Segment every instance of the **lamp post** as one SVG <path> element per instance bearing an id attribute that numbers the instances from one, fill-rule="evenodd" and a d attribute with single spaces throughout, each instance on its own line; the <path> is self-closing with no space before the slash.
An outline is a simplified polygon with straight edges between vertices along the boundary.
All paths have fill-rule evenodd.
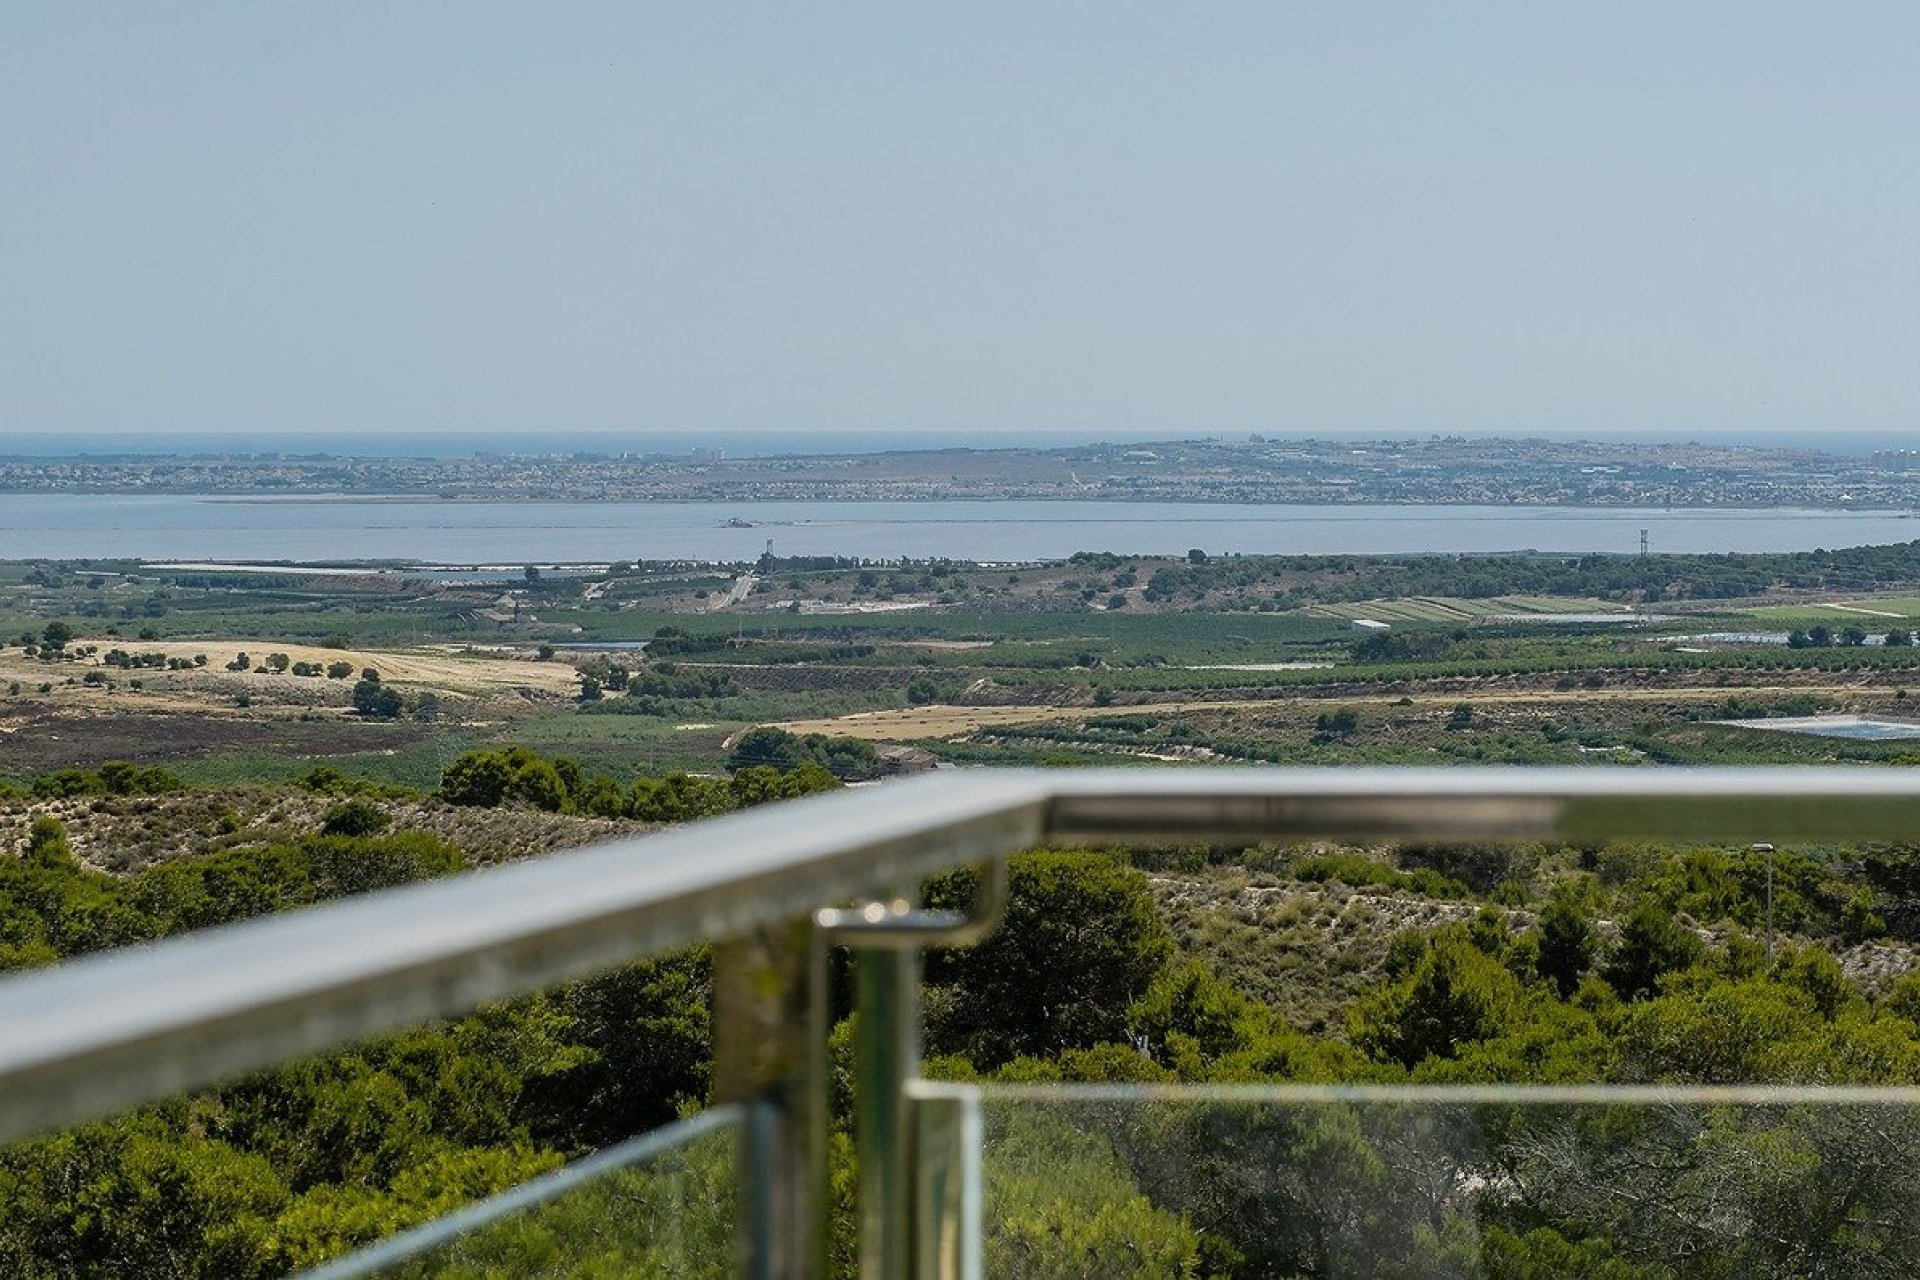
<path id="1" fill-rule="evenodd" d="M 1749 847 L 1752 852 L 1766 854 L 1766 961 L 1770 972 L 1774 956 L 1774 845 L 1770 843 L 1756 843 Z"/>

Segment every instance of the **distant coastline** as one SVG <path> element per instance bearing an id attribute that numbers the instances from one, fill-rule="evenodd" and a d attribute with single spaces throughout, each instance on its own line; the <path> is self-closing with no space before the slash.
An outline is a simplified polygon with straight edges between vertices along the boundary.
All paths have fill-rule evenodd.
<path id="1" fill-rule="evenodd" d="M 1650 443 L 1456 436 L 1409 439 L 1298 439 L 1252 436 L 1242 439 L 1175 440 L 744 456 L 699 447 L 683 452 L 477 453 L 468 457 L 364 457 L 286 452 L 122 458 L 79 456 L 0 459 L 0 492 L 195 496 L 258 502 L 677 502 L 1023 501 L 1334 506 L 1530 506 L 1588 509 L 1822 509 L 1836 511 L 1905 511 L 1920 506 L 1920 455 L 1909 451 L 1851 455 L 1714 442 Z"/>
<path id="2" fill-rule="evenodd" d="M 932 451 L 955 449 L 1078 448 L 1101 444 L 1149 444 L 1173 441 L 1243 441 L 1254 435 L 1282 442 L 1316 440 L 1341 443 L 1422 440 L 1438 436 L 1637 446 L 1679 445 L 1690 441 L 1722 447 L 1816 452 L 1842 457 L 1920 449 L 1920 432 L 1909 430 L 1533 430 L 1449 429 L 1303 430 L 1248 428 L 1216 431 L 1170 430 L 822 430 L 818 431 L 596 430 L 397 432 L 342 431 L 174 432 L 8 430 L 0 438 L 0 458 L 146 457 L 208 455 L 321 455 L 376 460 L 403 458 L 463 458 L 485 453 L 539 456 L 579 452 L 680 454 L 717 450 L 736 458 Z"/>

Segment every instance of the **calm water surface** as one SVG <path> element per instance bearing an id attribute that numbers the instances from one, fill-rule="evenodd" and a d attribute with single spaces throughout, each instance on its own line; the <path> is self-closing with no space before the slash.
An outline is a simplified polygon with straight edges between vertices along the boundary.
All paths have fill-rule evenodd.
<path id="1" fill-rule="evenodd" d="M 215 498 L 180 495 L 0 495 L 0 559 L 103 557 L 305 560 L 400 558 L 464 564 L 691 558 L 737 561 L 757 557 L 770 537 L 778 554 L 1015 560 L 1063 557 L 1079 550 L 1176 554 L 1198 546 L 1212 554 L 1484 552 L 1521 550 L 1630 553 L 1645 527 L 1653 549 L 1668 552 L 1788 551 L 1903 542 L 1920 538 L 1920 521 L 1896 512 L 1697 510 L 1688 511 L 1466 506 L 1306 506 L 1035 501 L 518 503 Z"/>

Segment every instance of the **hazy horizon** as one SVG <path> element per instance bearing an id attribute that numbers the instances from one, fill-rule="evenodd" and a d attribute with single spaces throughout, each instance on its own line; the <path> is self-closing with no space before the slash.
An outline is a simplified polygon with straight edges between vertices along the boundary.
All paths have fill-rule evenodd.
<path id="1" fill-rule="evenodd" d="M 1541 439 L 1625 445 L 1682 445 L 1693 442 L 1735 447 L 1807 450 L 1846 456 L 1912 448 L 1916 437 L 1904 432 L 1740 432 L 1731 430 L 1691 432 L 1432 432 L 1340 430 L 1314 432 L 936 431 L 899 434 L 880 431 L 449 431 L 127 432 L 8 433 L 0 436 L 0 458 L 267 453 L 372 457 L 468 457 L 480 452 L 530 454 L 579 452 L 668 454 L 717 448 L 734 457 L 964 448 L 1070 447 L 1104 443 L 1141 443 L 1202 440 L 1245 441 L 1251 434 L 1277 442 L 1293 440 L 1403 441 L 1443 434 L 1474 439 Z"/>
<path id="2" fill-rule="evenodd" d="M 1906 123 L 1920 114 L 1920 10 L 1873 2 L 1837 14 L 1720 4 L 1593 9 L 1510 5 L 1212 6 L 1201 14 L 1133 4 L 668 8 L 589 3 L 549 12 L 498 3 L 293 7 L 73 6 L 25 1 L 0 11 L 0 289 L 0 451 L 31 433 L 66 437 L 465 433 L 859 433 L 902 447 L 945 435 L 1496 435 L 1905 433 L 1919 428 L 1920 182 Z"/>

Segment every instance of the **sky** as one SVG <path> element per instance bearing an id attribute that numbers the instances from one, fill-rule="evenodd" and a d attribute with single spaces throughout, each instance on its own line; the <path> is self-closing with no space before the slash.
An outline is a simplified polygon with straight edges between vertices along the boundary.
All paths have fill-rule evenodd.
<path id="1" fill-rule="evenodd" d="M 892 444 L 952 432 L 1820 432 L 1920 432 L 1920 75 L 1920 6 L 1899 4 L 1063 3 L 876 4 L 100 3 L 11 0 L 0 8 L 0 452 L 7 433 L 870 432 Z"/>

